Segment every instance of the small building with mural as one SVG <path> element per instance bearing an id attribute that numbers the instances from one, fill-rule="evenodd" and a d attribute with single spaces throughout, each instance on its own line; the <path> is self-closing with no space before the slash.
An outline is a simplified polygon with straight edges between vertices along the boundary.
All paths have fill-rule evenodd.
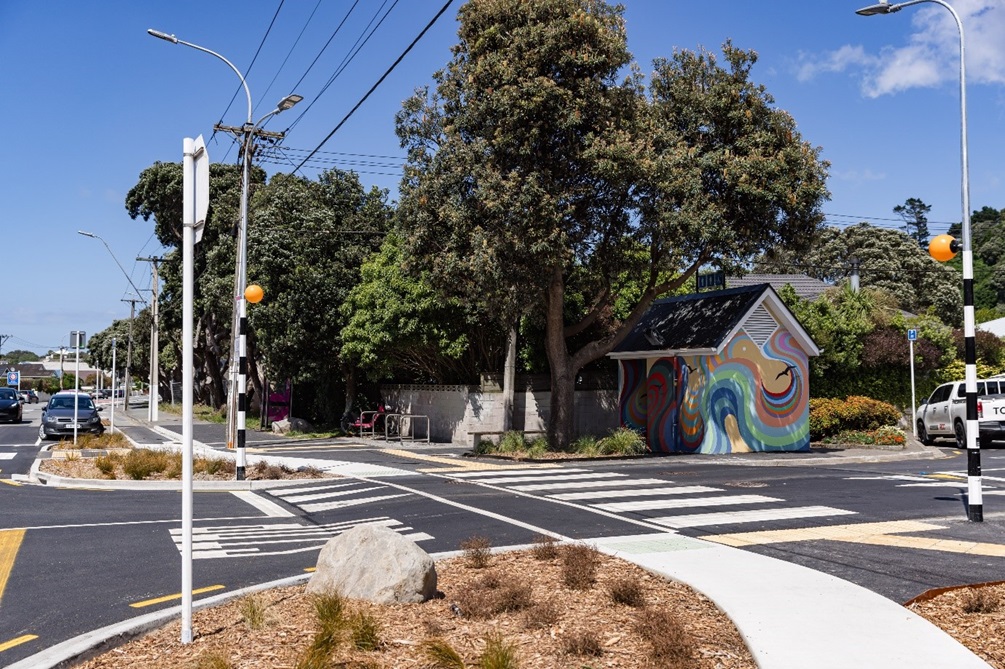
<path id="1" fill-rule="evenodd" d="M 643 434 L 653 453 L 730 453 L 760 451 L 806 451 L 810 446 L 808 360 L 821 351 L 768 283 L 657 300 L 625 339 L 608 355 L 619 364 L 619 423 Z"/>

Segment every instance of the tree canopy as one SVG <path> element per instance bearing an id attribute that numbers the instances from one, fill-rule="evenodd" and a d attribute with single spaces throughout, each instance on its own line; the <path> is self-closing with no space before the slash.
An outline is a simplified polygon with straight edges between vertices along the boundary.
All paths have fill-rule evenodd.
<path id="1" fill-rule="evenodd" d="M 723 66 L 710 52 L 677 51 L 670 60 L 657 60 L 648 96 L 628 51 L 622 9 L 596 0 L 471 0 L 460 9 L 459 41 L 447 66 L 435 74 L 436 89 L 419 91 L 397 116 L 398 133 L 408 153 L 397 220 L 408 270 L 426 278 L 442 295 L 474 301 L 507 325 L 528 311 L 541 313 L 552 384 L 550 432 L 552 446 L 563 447 L 572 439 L 572 402 L 576 371 L 609 352 L 635 325 L 655 298 L 684 284 L 704 263 L 734 264 L 777 243 L 799 244 L 820 226 L 826 167 L 817 150 L 802 140 L 790 115 L 776 108 L 767 90 L 749 81 L 756 54 L 725 44 Z M 628 281 L 642 288 L 629 305 L 622 291 Z M 569 296 L 576 295 L 582 307 L 571 310 Z M 620 303 L 624 317 L 615 317 L 614 305 Z M 624 68 L 632 68 L 628 78 L 617 79 Z"/>

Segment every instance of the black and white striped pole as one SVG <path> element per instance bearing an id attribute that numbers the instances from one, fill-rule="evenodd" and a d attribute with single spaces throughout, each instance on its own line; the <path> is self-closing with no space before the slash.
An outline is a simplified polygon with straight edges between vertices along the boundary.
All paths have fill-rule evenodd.
<path id="1" fill-rule="evenodd" d="M 894 13 L 906 7 L 929 2 L 940 5 L 951 13 L 957 25 L 960 41 L 960 78 L 962 194 L 962 245 L 950 236 L 942 235 L 933 239 L 929 247 L 930 254 L 938 260 L 945 261 L 962 250 L 965 354 L 966 430 L 966 442 L 968 458 L 968 519 L 975 522 L 983 522 L 980 455 L 978 433 L 979 427 L 977 413 L 975 328 L 973 282 L 973 267 L 970 216 L 966 94 L 965 46 L 964 31 L 961 19 L 953 7 L 943 0 L 911 0 L 895 4 L 881 2 L 856 11 L 865 16 Z"/>

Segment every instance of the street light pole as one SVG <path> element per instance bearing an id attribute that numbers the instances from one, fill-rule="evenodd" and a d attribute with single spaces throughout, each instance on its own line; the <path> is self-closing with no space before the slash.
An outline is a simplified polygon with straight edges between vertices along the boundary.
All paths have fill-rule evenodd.
<path id="1" fill-rule="evenodd" d="M 971 522 L 983 522 L 981 470 L 981 460 L 978 436 L 976 353 L 973 281 L 973 260 L 971 238 L 967 125 L 965 46 L 964 28 L 961 19 L 953 7 L 943 0 L 911 0 L 892 5 L 887 2 L 882 2 L 857 10 L 858 14 L 865 16 L 894 13 L 906 7 L 929 2 L 942 6 L 952 14 L 959 32 L 960 52 L 961 149 L 962 199 L 962 257 L 964 312 L 966 419 L 966 442 L 968 458 L 968 517 Z"/>
<path id="2" fill-rule="evenodd" d="M 262 117 L 257 123 L 253 123 L 253 109 L 251 93 L 244 76 L 230 61 L 220 54 L 201 46 L 181 40 L 174 35 L 148 28 L 148 34 L 171 43 L 184 45 L 209 54 L 226 63 L 239 78 L 247 99 L 247 115 L 245 124 L 239 128 L 219 128 L 234 131 L 242 137 L 242 185 L 240 207 L 240 222 L 236 258 L 234 308 L 230 373 L 231 385 L 228 401 L 228 448 L 236 447 L 236 480 L 244 480 L 246 463 L 245 442 L 246 384 L 247 365 L 246 354 L 247 304 L 244 294 L 247 286 L 247 239 L 250 174 L 254 137 L 258 134 L 263 134 L 258 127 L 268 118 L 292 107 L 304 98 L 298 95 L 289 95 L 281 100 L 276 109 Z M 268 133 L 276 137 L 282 137 L 282 133 Z"/>

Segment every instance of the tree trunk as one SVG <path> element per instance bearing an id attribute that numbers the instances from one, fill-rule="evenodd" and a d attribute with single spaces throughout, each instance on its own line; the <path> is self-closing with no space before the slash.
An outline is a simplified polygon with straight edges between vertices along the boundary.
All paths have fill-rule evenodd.
<path id="1" fill-rule="evenodd" d="M 354 407 L 357 390 L 357 371 L 355 366 L 347 364 L 343 362 L 342 367 L 343 376 L 345 380 L 345 402 L 343 414 L 341 420 L 341 426 L 344 432 L 349 432 L 348 428 L 354 419 L 353 407 Z"/>
<path id="2" fill-rule="evenodd" d="M 551 373 L 551 388 L 550 411 L 548 426 L 549 447 L 553 450 L 567 450 L 572 442 L 574 429 L 574 403 L 575 375 L 577 370 L 573 368 L 564 333 L 564 284 L 561 267 L 553 270 L 553 278 L 547 290 L 545 302 L 546 320 L 545 345 Z"/>
<path id="3" fill-rule="evenodd" d="M 516 366 L 517 340 L 517 325 L 513 324 L 509 330 L 506 357 L 504 366 L 503 387 L 503 415 L 502 428 L 504 432 L 513 429 L 514 423 L 515 370 Z"/>

